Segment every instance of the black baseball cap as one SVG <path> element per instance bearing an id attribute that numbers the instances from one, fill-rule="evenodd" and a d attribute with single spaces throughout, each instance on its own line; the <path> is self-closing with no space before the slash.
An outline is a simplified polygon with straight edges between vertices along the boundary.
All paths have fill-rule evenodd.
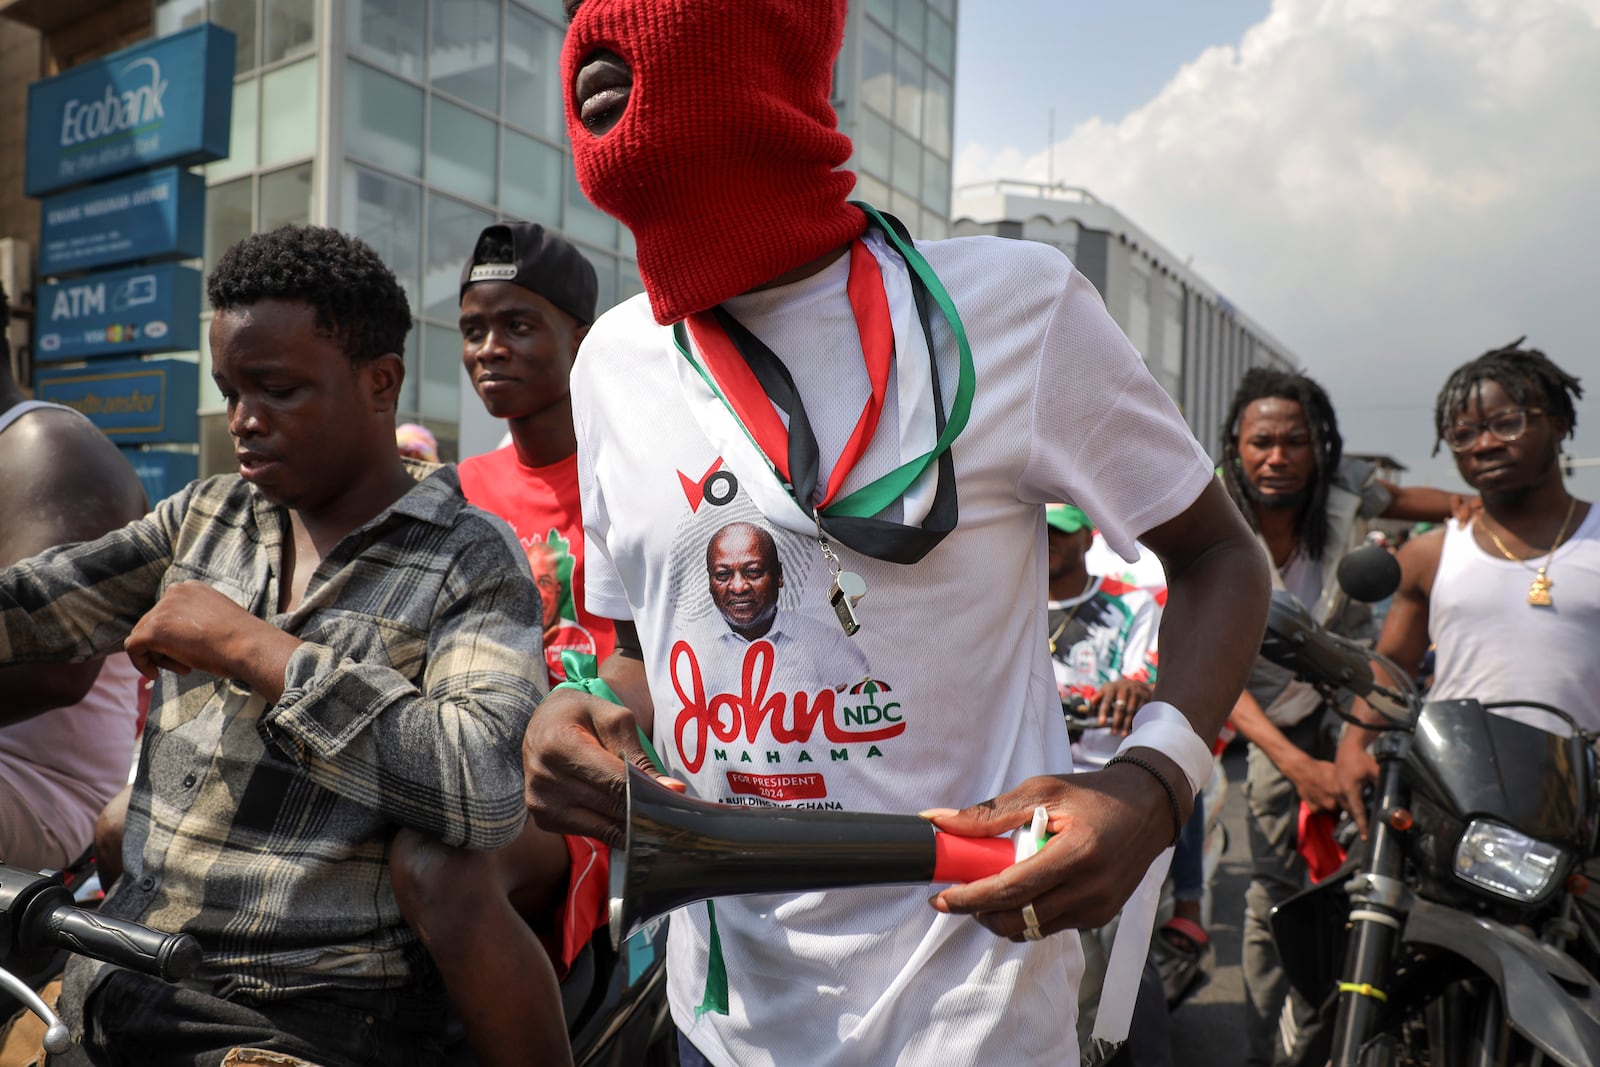
<path id="1" fill-rule="evenodd" d="M 498 223 L 485 228 L 479 235 L 473 252 L 462 270 L 460 289 L 462 296 L 471 284 L 484 281 L 509 281 L 539 295 L 583 325 L 593 323 L 597 295 L 597 279 L 594 267 L 574 245 L 536 223 L 518 221 Z"/>

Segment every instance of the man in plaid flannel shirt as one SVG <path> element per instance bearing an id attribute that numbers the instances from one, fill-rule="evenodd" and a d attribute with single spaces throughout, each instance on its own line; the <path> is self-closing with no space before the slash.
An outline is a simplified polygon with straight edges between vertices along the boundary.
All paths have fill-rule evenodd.
<path id="1" fill-rule="evenodd" d="M 123 875 L 104 903 L 106 913 L 199 938 L 205 962 L 194 978 L 174 985 L 74 957 L 61 1004 L 84 1043 L 72 1062 L 150 1066 L 217 1064 L 237 1045 L 271 1049 L 330 1067 L 438 1063 L 444 1040 L 444 999 L 423 951 L 398 912 L 386 867 L 390 841 L 402 825 L 464 847 L 493 848 L 514 839 L 524 820 L 519 741 L 540 692 L 539 598 L 518 545 L 502 522 L 466 504 L 452 469 L 404 463 L 393 445 L 411 311 L 394 276 L 365 244 L 328 229 L 287 227 L 231 247 L 209 279 L 211 372 L 226 405 L 240 472 L 195 483 L 158 504 L 150 515 L 91 543 L 56 549 L 0 572 L 0 663 L 86 658 L 123 646 L 155 688 L 127 818 Z"/>

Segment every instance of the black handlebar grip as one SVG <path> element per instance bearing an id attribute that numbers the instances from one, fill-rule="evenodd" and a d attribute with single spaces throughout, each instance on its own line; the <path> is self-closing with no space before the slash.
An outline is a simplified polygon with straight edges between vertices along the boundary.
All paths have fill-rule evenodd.
<path id="1" fill-rule="evenodd" d="M 58 904 L 45 913 L 41 922 L 48 942 L 77 953 L 173 981 L 192 975 L 201 962 L 202 952 L 198 941 L 190 934 L 166 934 L 143 925 L 103 915 L 68 904 Z"/>

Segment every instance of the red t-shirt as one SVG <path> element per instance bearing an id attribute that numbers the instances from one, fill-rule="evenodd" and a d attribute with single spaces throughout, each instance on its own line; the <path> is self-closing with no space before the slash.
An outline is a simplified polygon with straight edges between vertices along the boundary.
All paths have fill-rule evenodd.
<path id="1" fill-rule="evenodd" d="M 545 610 L 543 633 L 548 671 L 552 684 L 565 680 L 560 658 L 565 650 L 584 652 L 602 660 L 614 649 L 615 635 L 611 621 L 590 614 L 583 606 L 583 570 L 584 548 L 576 455 L 546 467 L 531 468 L 521 464 L 513 444 L 463 461 L 457 466 L 464 495 L 472 503 L 501 517 L 512 527 L 529 560 Z"/>

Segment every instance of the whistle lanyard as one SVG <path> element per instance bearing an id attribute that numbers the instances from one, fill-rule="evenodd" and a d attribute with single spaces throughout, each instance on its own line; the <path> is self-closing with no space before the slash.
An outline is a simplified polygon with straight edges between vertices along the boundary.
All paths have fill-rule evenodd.
<path id="1" fill-rule="evenodd" d="M 932 448 L 846 496 L 837 496 L 847 476 L 864 453 L 878 427 L 894 353 L 892 322 L 876 259 L 860 240 L 852 244 L 848 291 L 861 339 L 871 390 L 854 430 L 819 497 L 817 489 L 820 453 L 803 404 L 789 372 L 771 349 L 720 306 L 674 325 L 675 346 L 728 409 L 802 511 L 836 540 L 869 557 L 900 563 L 916 563 L 954 528 L 959 517 L 950 447 L 968 423 L 975 386 L 975 371 L 966 331 L 946 290 L 897 219 L 857 203 L 905 262 L 928 353 L 937 439 Z M 957 342 L 959 358 L 956 388 L 947 420 L 931 332 L 931 302 L 937 304 Z M 937 487 L 927 516 L 918 527 L 874 517 L 896 502 L 934 463 L 938 464 Z M 688 339 L 691 332 L 702 357 L 697 360 Z M 787 429 L 777 412 L 788 416 Z"/>

